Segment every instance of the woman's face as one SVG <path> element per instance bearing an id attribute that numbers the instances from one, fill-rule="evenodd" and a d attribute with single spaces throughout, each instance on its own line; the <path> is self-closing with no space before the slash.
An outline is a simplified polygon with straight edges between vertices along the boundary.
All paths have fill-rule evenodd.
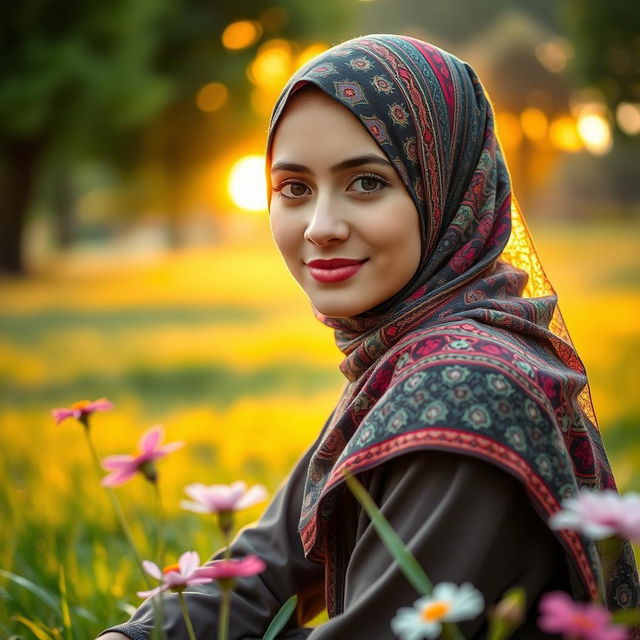
<path id="1" fill-rule="evenodd" d="M 354 115 L 345 108 L 318 90 L 306 90 L 290 99 L 277 127 L 272 146 L 270 221 L 273 237 L 290 271 L 320 313 L 333 317 L 346 317 L 362 313 L 394 295 L 412 278 L 419 264 L 421 252 L 419 216 L 416 208 L 393 166 Z"/>

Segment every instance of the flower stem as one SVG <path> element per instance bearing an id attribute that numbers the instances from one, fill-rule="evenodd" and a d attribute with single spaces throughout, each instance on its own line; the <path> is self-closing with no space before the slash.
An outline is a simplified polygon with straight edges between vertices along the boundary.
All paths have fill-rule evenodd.
<path id="1" fill-rule="evenodd" d="M 227 588 L 221 588 L 221 592 L 222 600 L 220 610 L 220 614 L 217 640 L 228 640 L 228 632 L 230 608 L 230 590 Z"/>
<path id="2" fill-rule="evenodd" d="M 226 532 L 225 535 L 225 546 L 223 554 L 223 558 L 226 560 L 230 559 L 232 554 L 231 545 L 231 537 L 230 532 Z"/>
<path id="3" fill-rule="evenodd" d="M 188 634 L 190 640 L 197 640 L 193 628 L 189 614 L 184 597 L 183 592 L 178 593 L 179 601 Z"/>
<path id="4" fill-rule="evenodd" d="M 464 640 L 464 637 L 461 633 L 456 624 L 452 623 L 444 623 L 442 631 L 442 638 L 449 640 Z"/>
<path id="5" fill-rule="evenodd" d="M 161 494 L 158 481 L 157 480 L 153 482 L 156 501 L 156 514 L 158 526 L 157 531 L 157 551 L 156 556 L 158 559 L 158 567 L 164 567 L 164 552 L 165 542 L 164 538 L 165 534 L 165 523 L 163 506 L 162 505 Z"/>
<path id="6" fill-rule="evenodd" d="M 109 488 L 108 491 L 118 521 L 136 561 L 136 563 L 144 579 L 147 589 L 151 588 L 151 583 L 148 576 L 145 572 L 142 565 L 142 558 L 139 553 L 136 546 L 129 526 L 116 493 L 114 489 Z M 88 423 L 83 425 L 83 428 L 91 454 L 93 460 L 99 477 L 102 472 L 99 456 L 92 439 Z"/>

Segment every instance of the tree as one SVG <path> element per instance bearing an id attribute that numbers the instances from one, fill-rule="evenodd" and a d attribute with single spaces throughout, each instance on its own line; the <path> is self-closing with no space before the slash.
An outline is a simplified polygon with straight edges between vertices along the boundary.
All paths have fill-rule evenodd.
<path id="1" fill-rule="evenodd" d="M 153 58 L 158 45 L 154 27 L 165 11 L 162 0 L 117 0 L 107 3 L 92 2 L 80 3 L 64 0 L 54 3 L 25 0 L 5 6 L 0 24 L 0 167 L 2 171 L 0 198 L 0 271 L 19 273 L 24 272 L 22 241 L 28 210 L 44 161 L 55 156 L 59 175 L 81 154 L 116 151 L 126 133 L 138 127 L 170 99 L 172 85 L 153 68 Z"/>

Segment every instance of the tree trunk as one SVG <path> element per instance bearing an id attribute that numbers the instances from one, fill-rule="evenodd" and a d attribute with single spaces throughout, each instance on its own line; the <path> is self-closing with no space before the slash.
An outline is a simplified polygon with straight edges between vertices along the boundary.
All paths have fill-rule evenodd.
<path id="1" fill-rule="evenodd" d="M 25 264 L 23 240 L 28 210 L 32 198 L 38 166 L 43 146 L 41 138 L 23 140 L 10 140 L 5 143 L 0 176 L 0 272 L 19 275 L 25 274 L 27 269 Z"/>

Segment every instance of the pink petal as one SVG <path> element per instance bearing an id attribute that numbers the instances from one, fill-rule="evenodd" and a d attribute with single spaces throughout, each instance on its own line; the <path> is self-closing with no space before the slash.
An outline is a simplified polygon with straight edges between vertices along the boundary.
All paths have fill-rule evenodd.
<path id="1" fill-rule="evenodd" d="M 180 506 L 184 509 L 192 511 L 197 513 L 201 513 L 205 514 L 210 512 L 206 505 L 200 503 L 187 501 L 183 499 L 180 503 Z"/>
<path id="2" fill-rule="evenodd" d="M 193 572 L 200 564 L 200 559 L 198 553 L 195 551 L 187 551 L 180 556 L 178 564 L 180 569 L 181 574 L 186 577 L 189 577 Z"/>
<path id="3" fill-rule="evenodd" d="M 179 449 L 184 446 L 184 441 L 176 441 L 172 443 L 169 443 L 160 447 L 155 450 L 154 455 L 160 456 L 164 456 L 174 451 Z"/>
<path id="4" fill-rule="evenodd" d="M 57 424 L 68 418 L 73 416 L 74 412 L 73 410 L 64 408 L 56 408 L 58 409 L 53 409 L 51 413 L 55 420 Z"/>
<path id="5" fill-rule="evenodd" d="M 268 493 L 265 487 L 261 485 L 254 485 L 242 496 L 241 496 L 236 505 L 236 509 L 244 509 L 254 505 L 263 501 L 267 498 Z"/>
<path id="6" fill-rule="evenodd" d="M 165 575 L 164 579 L 169 588 L 182 587 L 187 585 L 187 577 L 180 572 L 171 571 Z"/>
<path id="7" fill-rule="evenodd" d="M 131 470 L 123 471 L 115 471 L 108 475 L 104 477 L 101 481 L 101 485 L 105 487 L 114 487 L 119 486 L 125 483 L 131 479 L 136 473 L 136 469 Z"/>
<path id="8" fill-rule="evenodd" d="M 90 412 L 108 410 L 112 409 L 114 405 L 109 401 L 104 398 L 101 398 L 91 403 L 85 408 L 85 412 Z"/>
<path id="9" fill-rule="evenodd" d="M 169 585 L 163 584 L 153 589 L 146 591 L 141 591 L 137 592 L 137 596 L 145 598 L 153 596 L 167 589 Z"/>
<path id="10" fill-rule="evenodd" d="M 155 425 L 143 433 L 139 441 L 139 451 L 143 454 L 152 454 L 155 450 L 157 445 L 164 438 L 164 427 L 161 425 Z"/>
<path id="11" fill-rule="evenodd" d="M 202 483 L 194 483 L 187 485 L 184 489 L 185 493 L 194 500 L 201 501 L 201 496 L 206 495 L 207 491 L 207 487 Z"/>
<path id="12" fill-rule="evenodd" d="M 144 569 L 147 573 L 153 577 L 158 580 L 163 580 L 163 574 L 160 568 L 154 563 L 145 559 L 142 563 Z"/>
<path id="13" fill-rule="evenodd" d="M 197 577 L 208 576 L 215 579 L 219 579 L 248 576 L 254 575 L 263 571 L 266 567 L 265 562 L 255 555 L 251 555 L 241 559 L 219 560 L 214 561 L 208 565 L 201 568 L 195 574 Z"/>
<path id="14" fill-rule="evenodd" d="M 211 583 L 214 579 L 211 577 L 202 576 L 200 577 L 192 577 L 188 579 L 187 578 L 186 584 L 190 586 L 193 585 L 198 585 Z"/>
<path id="15" fill-rule="evenodd" d="M 101 463 L 103 468 L 107 470 L 124 469 L 133 466 L 134 458 L 133 456 L 124 454 L 125 455 L 114 455 L 108 456 L 102 459 Z"/>

